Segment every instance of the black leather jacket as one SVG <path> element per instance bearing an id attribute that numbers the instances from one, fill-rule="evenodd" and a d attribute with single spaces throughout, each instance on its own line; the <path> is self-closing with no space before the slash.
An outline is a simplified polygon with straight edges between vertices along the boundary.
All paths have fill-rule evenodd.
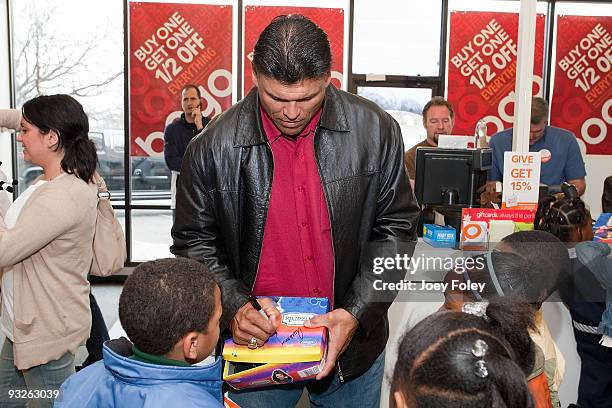
<path id="1" fill-rule="evenodd" d="M 364 373 L 385 348 L 388 337 L 387 311 L 391 302 L 375 301 L 376 292 L 373 287 L 372 264 L 361 267 L 359 257 L 364 246 L 370 241 L 387 241 L 391 246 L 400 241 L 417 241 L 415 233 L 419 211 L 404 168 L 401 131 L 394 119 L 373 103 L 360 97 L 329 86 L 326 91 L 322 116 L 315 134 L 315 154 L 330 217 L 334 258 L 334 308 L 343 308 L 355 316 L 360 324 L 348 348 L 339 361 L 339 374 L 342 381 Z M 172 229 L 173 244 L 170 250 L 173 254 L 197 259 L 205 264 L 217 277 L 222 290 L 223 306 L 221 328 L 225 329 L 239 308 L 245 304 L 256 279 L 273 177 L 273 162 L 272 151 L 262 130 L 257 92 L 253 90 L 240 102 L 214 119 L 189 145 L 181 168 L 181 182 L 177 194 L 176 220 Z"/>

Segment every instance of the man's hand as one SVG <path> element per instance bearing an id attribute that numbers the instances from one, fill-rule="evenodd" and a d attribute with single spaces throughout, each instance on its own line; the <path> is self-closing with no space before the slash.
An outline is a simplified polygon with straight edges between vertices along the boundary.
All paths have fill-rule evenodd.
<path id="1" fill-rule="evenodd" d="M 328 350 L 325 365 L 322 370 L 315 379 L 319 380 L 330 374 L 333 370 L 339 357 L 347 348 L 359 324 L 358 320 L 351 314 L 343 309 L 337 309 L 333 311 L 322 315 L 316 316 L 305 322 L 305 327 L 313 328 L 316 327 L 327 327 L 329 339 L 328 346 Z"/>
<path id="2" fill-rule="evenodd" d="M 193 109 L 191 113 L 194 120 L 194 122 L 198 131 L 202 129 L 203 128 L 203 124 L 201 111 L 199 106 L 198 106 Z"/>
<path id="3" fill-rule="evenodd" d="M 281 316 L 273 301 L 268 298 L 259 298 L 258 301 L 268 318 L 267 319 L 248 302 L 240 308 L 233 318 L 230 328 L 233 334 L 233 339 L 236 344 L 243 345 L 247 345 L 253 337 L 257 339 L 258 346 L 262 346 L 267 340 L 271 336 L 275 333 L 281 321 Z"/>

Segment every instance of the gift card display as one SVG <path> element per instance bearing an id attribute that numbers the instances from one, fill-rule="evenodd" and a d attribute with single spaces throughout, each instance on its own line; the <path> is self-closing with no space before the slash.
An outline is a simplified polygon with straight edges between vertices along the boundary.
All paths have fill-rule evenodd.
<path id="1" fill-rule="evenodd" d="M 461 242 L 461 249 L 467 251 L 471 251 L 488 250 L 488 232 L 487 223 L 483 221 L 470 221 L 462 223 Z"/>
<path id="2" fill-rule="evenodd" d="M 461 243 L 461 249 L 479 251 L 488 249 L 488 243 L 492 242 L 496 243 L 504 237 L 518 230 L 524 230 L 533 229 L 533 222 L 535 215 L 535 210 L 516 209 L 463 208 L 462 213 L 462 224 L 460 241 Z"/>

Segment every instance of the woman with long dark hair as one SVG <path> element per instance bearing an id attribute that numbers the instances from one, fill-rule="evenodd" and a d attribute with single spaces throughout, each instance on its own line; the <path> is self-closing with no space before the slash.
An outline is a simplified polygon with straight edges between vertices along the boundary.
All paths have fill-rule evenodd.
<path id="1" fill-rule="evenodd" d="M 21 127 L 17 140 L 22 144 L 25 160 L 41 167 L 43 173 L 10 207 L 0 222 L 0 270 L 2 274 L 2 309 L 0 328 L 6 337 L 0 356 L 0 406 L 50 406 L 62 382 L 74 372 L 74 355 L 77 348 L 85 343 L 90 331 L 89 286 L 87 279 L 93 256 L 92 245 L 96 220 L 97 188 L 93 180 L 97 164 L 96 148 L 88 137 L 89 123 L 82 107 L 75 99 L 67 95 L 37 96 L 23 105 Z"/>

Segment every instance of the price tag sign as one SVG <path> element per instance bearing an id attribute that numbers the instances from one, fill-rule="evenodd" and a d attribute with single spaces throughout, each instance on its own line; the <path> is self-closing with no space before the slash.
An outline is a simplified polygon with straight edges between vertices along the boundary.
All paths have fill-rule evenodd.
<path id="1" fill-rule="evenodd" d="M 538 202 L 540 173 L 541 167 L 541 157 L 539 152 L 505 152 L 504 157 L 504 170 L 503 183 L 502 208 L 531 209 L 536 209 Z"/>

